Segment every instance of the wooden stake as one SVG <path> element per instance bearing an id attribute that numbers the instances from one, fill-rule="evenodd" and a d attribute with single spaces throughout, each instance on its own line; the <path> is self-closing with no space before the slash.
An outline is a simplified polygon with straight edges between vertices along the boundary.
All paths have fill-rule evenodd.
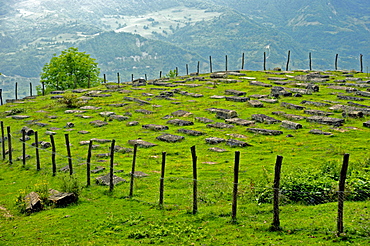
<path id="1" fill-rule="evenodd" d="M 282 230 L 281 229 L 280 225 L 279 212 L 279 195 L 280 181 L 281 169 L 283 157 L 281 156 L 277 156 L 275 167 L 274 189 L 273 211 L 273 221 L 272 225 L 271 230 L 276 231 Z"/>
<path id="2" fill-rule="evenodd" d="M 227 73 L 228 69 L 228 57 L 229 56 L 225 55 L 225 70 Z"/>
<path id="3" fill-rule="evenodd" d="M 363 56 L 364 55 L 360 54 L 360 72 L 363 73 Z"/>
<path id="4" fill-rule="evenodd" d="M 337 233 L 338 235 L 344 232 L 343 220 L 344 204 L 344 198 L 345 182 L 348 168 L 349 160 L 349 154 L 344 154 L 343 162 L 341 171 L 340 176 L 339 184 L 338 197 L 338 208 L 337 227 Z"/>
<path id="5" fill-rule="evenodd" d="M 193 214 L 196 214 L 198 210 L 197 201 L 197 161 L 196 150 L 195 146 L 192 146 L 191 149 L 192 156 L 193 172 Z"/>
<path id="6" fill-rule="evenodd" d="M 186 75 L 189 75 L 189 68 L 187 63 L 186 66 Z"/>
<path id="7" fill-rule="evenodd" d="M 290 56 L 290 49 L 288 52 L 288 56 L 286 66 L 286 70 L 287 72 L 289 68 Z"/>
<path id="8" fill-rule="evenodd" d="M 9 162 L 11 164 L 13 164 L 12 155 L 12 148 L 11 137 L 11 133 L 10 126 L 7 126 L 7 130 L 8 142 L 8 146 Z"/>
<path id="9" fill-rule="evenodd" d="M 44 97 L 45 93 L 45 85 L 43 81 L 42 83 L 42 94 Z"/>
<path id="10" fill-rule="evenodd" d="M 110 186 L 109 191 L 112 192 L 114 188 L 113 175 L 114 156 L 114 151 L 115 141 L 113 138 L 111 145 L 110 162 Z"/>
<path id="11" fill-rule="evenodd" d="M 131 175 L 130 186 L 130 190 L 129 197 L 132 197 L 133 195 L 133 190 L 135 171 L 136 160 L 137 148 L 137 144 L 134 145 L 134 150 L 132 166 Z"/>
<path id="12" fill-rule="evenodd" d="M 30 83 L 30 95 L 32 98 L 33 94 L 32 87 L 32 83 Z"/>
<path id="13" fill-rule="evenodd" d="M 16 81 L 15 86 L 15 100 L 18 100 L 18 84 Z"/>
<path id="14" fill-rule="evenodd" d="M 160 78 L 162 78 L 162 71 L 160 71 L 159 79 Z"/>
<path id="15" fill-rule="evenodd" d="M 242 64 L 241 69 L 243 70 L 244 68 L 244 64 L 245 60 L 244 62 L 245 58 L 245 54 L 243 52 L 242 55 Z"/>
<path id="16" fill-rule="evenodd" d="M 160 187 L 160 192 L 159 201 L 159 205 L 162 209 L 163 206 L 164 194 L 164 180 L 165 168 L 166 156 L 166 152 L 162 152 L 162 163 L 161 170 Z"/>
<path id="17" fill-rule="evenodd" d="M 22 156 L 23 160 L 22 158 L 23 167 L 25 167 L 26 161 L 26 148 L 25 137 L 26 133 L 25 135 L 25 130 L 22 130 Z"/>
<path id="18" fill-rule="evenodd" d="M 5 159 L 6 154 L 5 147 L 5 141 L 4 126 L 3 121 L 0 122 L 1 128 L 1 132 L 2 148 L 2 155 L 4 161 Z"/>
<path id="19" fill-rule="evenodd" d="M 108 82 L 107 81 L 106 78 L 106 74 L 102 75 L 104 76 L 104 83 Z"/>
<path id="20" fill-rule="evenodd" d="M 3 100 L 2 93 L 2 89 L 0 89 L 0 102 L 2 106 L 3 104 Z"/>
<path id="21" fill-rule="evenodd" d="M 176 67 L 176 78 L 178 75 L 178 67 Z"/>
<path id="22" fill-rule="evenodd" d="M 120 75 L 121 74 L 117 73 L 117 80 L 118 86 L 119 88 L 120 80 Z"/>
<path id="23" fill-rule="evenodd" d="M 90 186 L 91 185 L 90 181 L 90 177 L 91 163 L 91 158 L 92 144 L 92 140 L 90 140 L 89 143 L 88 151 L 87 160 L 87 186 Z"/>
<path id="24" fill-rule="evenodd" d="M 338 60 L 338 54 L 336 54 L 335 61 L 335 71 L 337 71 L 337 70 L 338 66 L 337 68 Z"/>
<path id="25" fill-rule="evenodd" d="M 71 176 L 73 173 L 72 159 L 70 147 L 69 136 L 68 134 L 65 134 L 65 139 L 67 151 L 68 158 L 69 170 Z"/>
<path id="26" fill-rule="evenodd" d="M 264 57 L 263 68 L 265 72 L 266 70 L 266 52 L 264 52 Z"/>
<path id="27" fill-rule="evenodd" d="M 36 168 L 38 172 L 41 169 L 40 164 L 40 160 L 39 151 L 38 147 L 39 149 L 38 137 L 38 133 L 39 132 L 35 131 L 35 143 L 36 159 Z"/>
<path id="28" fill-rule="evenodd" d="M 210 68 L 210 73 L 212 73 L 212 58 L 213 57 L 209 56 Z"/>
<path id="29" fill-rule="evenodd" d="M 312 71 L 312 60 L 311 51 L 309 54 L 309 70 Z"/>
<path id="30" fill-rule="evenodd" d="M 50 139 L 52 147 L 52 176 L 55 176 L 56 174 L 56 151 L 54 137 L 53 135 L 50 135 Z"/>
<path id="31" fill-rule="evenodd" d="M 133 83 L 134 79 L 134 74 L 131 74 L 131 80 Z"/>
<path id="32" fill-rule="evenodd" d="M 233 194 L 232 211 L 232 221 L 236 221 L 237 209 L 237 202 L 238 184 L 239 165 L 240 159 L 240 153 L 241 152 L 237 151 L 235 153 L 234 173 Z"/>
<path id="33" fill-rule="evenodd" d="M 200 61 L 198 61 L 197 66 L 197 75 L 199 75 L 200 71 Z"/>

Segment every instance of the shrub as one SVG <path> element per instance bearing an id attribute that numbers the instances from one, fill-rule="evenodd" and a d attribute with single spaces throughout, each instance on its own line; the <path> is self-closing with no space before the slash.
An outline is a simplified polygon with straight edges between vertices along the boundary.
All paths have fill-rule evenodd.
<path id="1" fill-rule="evenodd" d="M 63 98 L 59 99 L 58 102 L 65 105 L 68 108 L 76 108 L 81 106 L 85 103 L 80 99 L 79 99 L 77 95 L 72 93 L 68 93 L 64 95 Z"/>

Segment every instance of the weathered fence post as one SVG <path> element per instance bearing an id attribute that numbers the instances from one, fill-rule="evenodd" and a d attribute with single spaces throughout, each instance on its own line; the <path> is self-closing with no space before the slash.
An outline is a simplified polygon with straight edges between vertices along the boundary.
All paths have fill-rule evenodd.
<path id="1" fill-rule="evenodd" d="M 4 130 L 4 126 L 3 121 L 0 122 L 1 128 L 1 132 L 2 148 L 2 155 L 4 161 L 5 159 L 5 154 L 6 156 L 5 147 L 5 141 Z"/>
<path id="2" fill-rule="evenodd" d="M 129 197 L 132 197 L 133 195 L 133 191 L 135 171 L 136 158 L 137 152 L 137 144 L 135 144 L 134 147 L 133 159 L 132 166 L 131 175 L 130 186 L 130 190 Z"/>
<path id="3" fill-rule="evenodd" d="M 45 93 L 45 85 L 43 81 L 42 83 L 42 94 L 44 97 Z"/>
<path id="4" fill-rule="evenodd" d="M 200 61 L 198 61 L 197 66 L 197 75 L 199 75 L 200 71 Z"/>
<path id="5" fill-rule="evenodd" d="M 110 162 L 110 186 L 109 191 L 112 192 L 114 188 L 113 175 L 114 156 L 114 149 L 115 145 L 115 141 L 113 138 L 111 145 Z"/>
<path id="6" fill-rule="evenodd" d="M 117 82 L 119 88 L 120 80 L 120 75 L 118 71 L 117 74 Z"/>
<path id="7" fill-rule="evenodd" d="M 26 141 L 25 135 L 26 137 L 25 131 L 26 130 L 22 129 L 22 159 L 23 167 L 25 167 L 26 161 L 26 145 L 25 141 Z"/>
<path id="8" fill-rule="evenodd" d="M 32 83 L 30 83 L 30 95 L 32 98 L 33 94 L 32 87 Z"/>
<path id="9" fill-rule="evenodd" d="M 104 85 L 107 81 L 106 78 L 106 74 L 102 75 L 104 76 Z"/>
<path id="10" fill-rule="evenodd" d="M 35 131 L 35 143 L 36 159 L 36 168 L 38 172 L 41 168 L 40 167 L 40 160 L 39 151 L 38 147 L 39 149 L 38 137 L 38 133 L 39 132 Z"/>
<path id="11" fill-rule="evenodd" d="M 342 233 L 343 233 L 344 229 L 343 224 L 344 201 L 344 197 L 345 183 L 347 172 L 349 161 L 349 154 L 344 154 L 343 163 L 340 175 L 339 185 L 338 196 L 338 208 L 337 227 L 337 233 L 338 235 Z"/>
<path id="12" fill-rule="evenodd" d="M 227 73 L 228 69 L 228 57 L 229 56 L 225 55 L 225 70 Z"/>
<path id="13" fill-rule="evenodd" d="M 145 76 L 145 81 L 147 81 L 147 74 L 145 74 L 145 75 L 144 78 Z"/>
<path id="14" fill-rule="evenodd" d="M 291 52 L 290 51 L 289 49 L 288 54 L 286 66 L 286 71 L 290 70 L 289 69 L 290 55 Z"/>
<path id="15" fill-rule="evenodd" d="M 264 52 L 264 57 L 263 68 L 265 72 L 266 70 L 266 52 Z"/>
<path id="16" fill-rule="evenodd" d="M 11 164 L 13 164 L 12 155 L 12 148 L 11 137 L 11 133 L 10 126 L 7 126 L 7 132 L 8 142 L 8 146 L 9 162 Z"/>
<path id="17" fill-rule="evenodd" d="M 241 152 L 237 151 L 235 153 L 234 173 L 233 194 L 232 211 L 232 221 L 236 221 L 237 209 L 237 202 L 238 184 L 239 165 L 240 159 L 240 153 Z"/>
<path id="18" fill-rule="evenodd" d="M 360 72 L 363 73 L 363 56 L 364 55 L 360 54 Z"/>
<path id="19" fill-rule="evenodd" d="M 3 104 L 3 100 L 2 93 L 2 89 L 0 89 L 0 102 L 2 106 Z"/>
<path id="20" fill-rule="evenodd" d="M 275 169 L 274 187 L 273 208 L 273 222 L 270 230 L 277 231 L 281 230 L 280 224 L 279 211 L 279 195 L 280 189 L 279 191 L 280 185 L 280 178 L 282 162 L 283 157 L 278 155 L 276 160 Z"/>
<path id="21" fill-rule="evenodd" d="M 209 56 L 210 68 L 210 73 L 212 73 L 212 58 L 213 57 Z"/>
<path id="22" fill-rule="evenodd" d="M 243 52 L 242 54 L 242 64 L 241 69 L 244 70 L 245 54 Z"/>
<path id="23" fill-rule="evenodd" d="M 15 100 L 18 100 L 18 84 L 16 81 L 15 86 Z"/>
<path id="24" fill-rule="evenodd" d="M 178 67 L 176 67 L 176 78 L 178 75 Z"/>
<path id="25" fill-rule="evenodd" d="M 187 63 L 186 66 L 186 75 L 189 75 L 189 68 Z"/>
<path id="26" fill-rule="evenodd" d="M 338 54 L 336 54 L 335 61 L 335 71 L 337 71 L 337 70 L 338 66 L 337 68 L 338 60 Z"/>
<path id="27" fill-rule="evenodd" d="M 309 54 L 309 70 L 312 71 L 312 60 L 311 51 Z"/>
<path id="28" fill-rule="evenodd" d="M 134 74 L 131 74 L 131 82 L 135 81 L 134 80 Z"/>
<path id="29" fill-rule="evenodd" d="M 197 201 L 197 161 L 196 150 L 195 146 L 192 146 L 191 149 L 192 158 L 193 174 L 193 214 L 196 214 L 198 210 Z"/>
<path id="30" fill-rule="evenodd" d="M 91 185 L 90 181 L 90 177 L 91 163 L 91 158 L 92 144 L 92 140 L 90 140 L 89 143 L 87 158 L 87 186 L 90 186 Z"/>
<path id="31" fill-rule="evenodd" d="M 52 147 L 52 176 L 55 176 L 56 174 L 56 151 L 54 137 L 53 135 L 50 135 L 50 139 Z"/>
<path id="32" fill-rule="evenodd" d="M 72 159 L 70 147 L 69 136 L 68 134 L 65 134 L 65 139 L 67 151 L 68 160 L 69 168 L 70 175 L 74 174 L 73 173 Z"/>
<path id="33" fill-rule="evenodd" d="M 159 78 L 162 78 L 162 71 L 160 71 Z"/>
<path id="34" fill-rule="evenodd" d="M 164 194 L 164 180 L 165 168 L 166 156 L 166 152 L 162 152 L 162 161 L 161 170 L 160 187 L 159 204 L 159 205 L 162 209 L 163 206 Z"/>

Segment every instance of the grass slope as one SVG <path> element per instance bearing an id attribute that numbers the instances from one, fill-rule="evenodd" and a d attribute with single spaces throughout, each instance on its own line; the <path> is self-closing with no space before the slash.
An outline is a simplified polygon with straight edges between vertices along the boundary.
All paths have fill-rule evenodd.
<path id="1" fill-rule="evenodd" d="M 357 183 L 368 184 L 370 164 L 368 150 L 370 130 L 361 124 L 370 118 L 345 118 L 344 126 L 334 127 L 299 120 L 304 128 L 297 130 L 288 130 L 276 124 L 255 123 L 254 127 L 284 131 L 283 135 L 275 136 L 258 135 L 246 131 L 246 126 L 235 126 L 227 130 L 207 127 L 205 123 L 195 121 L 194 117 L 205 117 L 218 122 L 224 122 L 205 110 L 212 107 L 235 110 L 241 119 L 250 119 L 253 114 L 265 114 L 280 120 L 285 118 L 271 113 L 277 111 L 310 117 L 302 111 L 284 108 L 279 103 L 286 102 L 301 105 L 302 101 L 328 102 L 332 105 L 348 103 L 337 98 L 338 94 L 354 96 L 353 93 L 328 88 L 328 84 L 336 84 L 335 80 L 348 78 L 346 73 L 329 71 L 330 81 L 319 83 L 320 91 L 301 97 L 281 97 L 278 104 L 264 103 L 264 108 L 254 108 L 245 102 L 233 102 L 222 99 L 209 99 L 214 95 L 225 95 L 225 90 L 232 89 L 246 92 L 248 96 L 256 94 L 269 95 L 271 88 L 250 85 L 248 79 L 229 75 L 228 78 L 240 80 L 234 84 L 209 80 L 209 73 L 192 81 L 185 81 L 186 77 L 168 80 L 175 88 L 150 84 L 139 88 L 126 83 L 118 89 L 106 90 L 104 85 L 89 90 L 99 90 L 111 97 L 95 97 L 86 104 L 102 109 L 88 110 L 84 113 L 66 114 L 67 107 L 48 95 L 1 106 L 3 126 L 11 126 L 14 159 L 22 155 L 21 128 L 26 125 L 39 132 L 39 141 L 50 141 L 49 135 L 43 134 L 52 127 L 59 128 L 55 134 L 58 170 L 68 164 L 64 135 L 68 132 L 71 143 L 75 177 L 81 189 L 78 203 L 62 208 L 45 205 L 45 210 L 27 216 L 20 213 L 20 205 L 15 204 L 17 199 L 32 191 L 46 192 L 50 189 L 65 190 L 65 186 L 73 184 L 67 179 L 69 175 L 59 171 L 56 176 L 52 177 L 50 149 L 40 150 L 41 170 L 35 171 L 35 150 L 31 145 L 35 138 L 27 142 L 26 153 L 32 156 L 22 168 L 22 161 L 16 161 L 12 164 L 5 160 L 0 164 L 0 241 L 2 245 L 38 244 L 51 245 L 133 245 L 142 244 L 185 245 L 264 245 L 268 244 L 291 245 L 342 245 L 350 243 L 354 245 L 365 245 L 370 243 L 368 201 L 345 202 L 345 233 L 339 237 L 335 235 L 337 206 L 336 202 L 305 204 L 316 198 L 314 189 L 323 186 L 335 196 L 336 180 L 344 153 L 350 153 L 350 166 L 347 190 L 353 192 Z M 158 145 L 151 148 L 138 148 L 136 170 L 148 173 L 148 177 L 135 179 L 134 196 L 128 199 L 129 182 L 117 185 L 112 193 L 108 192 L 108 188 L 94 184 L 86 188 L 86 167 L 87 145 L 79 145 L 80 141 L 93 139 L 116 139 L 116 145 L 132 149 L 127 141 L 139 138 Z M 272 206 L 269 199 L 272 189 L 275 155 L 283 155 L 282 187 L 291 187 L 292 182 L 306 188 L 295 192 L 308 197 L 296 203 L 282 199 L 281 216 L 282 232 L 269 232 L 272 219 Z M 233 166 L 234 151 L 241 151 L 237 223 L 231 223 L 231 210 Z M 192 216 L 192 173 L 190 148 L 196 146 L 198 159 L 199 213 Z M 116 152 L 114 158 L 114 168 L 119 176 L 128 180 L 133 154 Z M 268 77 L 284 77 L 294 80 L 291 76 L 306 74 L 300 71 L 278 74 L 250 71 L 242 71 L 247 76 L 268 84 L 274 84 Z M 163 151 L 167 152 L 166 167 L 164 209 L 159 209 L 158 204 L 161 157 Z M 193 113 L 181 119 L 195 122 L 192 126 L 172 126 L 163 117 L 181 109 Z M 99 158 L 96 154 L 108 153 L 110 143 L 103 143 L 93 150 L 92 167 L 102 166 L 109 170 L 109 158 Z M 223 143 L 214 146 L 204 142 L 206 137 L 215 137 L 245 141 L 253 146 L 233 148 Z M 156 140 L 163 132 L 184 136 L 184 141 L 177 143 L 168 143 Z M 127 121 L 108 120 L 98 114 L 109 110 L 119 115 L 131 115 Z M 200 94 L 204 97 L 193 97 L 188 94 L 175 94 L 168 100 L 157 96 L 174 89 Z M 141 128 L 146 124 L 169 125 L 169 130 L 158 132 Z M 23 120 L 14 120 L 5 112 L 16 109 L 30 118 Z M 181 128 L 201 131 L 207 134 L 202 136 L 189 136 L 176 132 Z M 343 118 L 341 113 L 331 111 L 326 107 L 303 105 L 309 109 L 316 109 L 335 113 L 330 117 Z M 330 136 L 308 134 L 310 128 L 334 133 Z M 123 99 L 126 97 L 140 98 L 151 103 L 143 105 Z M 88 123 L 94 120 L 107 120 L 108 126 L 95 127 Z M 223 153 L 209 151 L 209 147 L 218 147 L 228 150 Z M 71 132 L 65 127 L 67 122 L 73 122 L 75 126 Z M 367 80 L 366 74 L 354 73 L 352 76 Z M 138 108 L 154 112 L 147 115 L 137 112 Z M 138 126 L 126 126 L 128 121 L 139 121 Z M 76 117 L 80 114 L 93 117 L 88 119 Z M 127 103 L 121 107 L 109 106 L 118 103 Z M 49 124 L 43 127 L 37 126 L 36 122 Z M 80 130 L 88 130 L 89 134 L 79 134 Z M 366 100 L 358 103 L 370 106 Z M 286 88 L 292 88 L 294 84 L 287 84 Z M 92 178 L 97 178 L 100 174 L 92 174 Z M 346 82 L 347 86 L 356 82 Z M 294 137 L 286 137 L 289 133 Z"/>

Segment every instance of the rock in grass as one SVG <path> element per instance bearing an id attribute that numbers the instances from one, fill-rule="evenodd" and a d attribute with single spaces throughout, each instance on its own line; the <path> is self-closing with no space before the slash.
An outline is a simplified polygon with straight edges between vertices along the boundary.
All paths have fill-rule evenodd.
<path id="1" fill-rule="evenodd" d="M 272 130 L 257 128 L 247 128 L 247 131 L 254 133 L 265 135 L 280 135 L 284 133 L 281 131 L 276 130 Z"/>
<path id="2" fill-rule="evenodd" d="M 204 117 L 195 117 L 195 121 L 196 120 L 202 123 L 211 123 L 215 121 Z"/>
<path id="3" fill-rule="evenodd" d="M 100 185 L 110 186 L 108 185 L 110 185 L 110 174 L 108 173 L 109 174 L 96 178 L 96 183 Z M 116 185 L 123 182 L 126 182 L 126 180 L 122 178 L 115 175 L 113 175 L 113 185 Z"/>
<path id="4" fill-rule="evenodd" d="M 309 131 L 309 133 L 319 135 L 332 135 L 332 133 L 328 132 L 324 132 L 321 130 L 315 129 L 313 129 Z"/>
<path id="5" fill-rule="evenodd" d="M 178 117 L 186 117 L 192 115 L 192 113 L 187 111 L 182 110 L 178 110 L 176 111 L 171 113 L 171 115 Z"/>
<path id="6" fill-rule="evenodd" d="M 145 177 L 149 176 L 149 175 L 141 171 L 134 171 L 134 177 Z M 132 175 L 131 171 L 129 174 L 130 175 Z"/>
<path id="7" fill-rule="evenodd" d="M 208 149 L 208 150 L 215 152 L 222 153 L 223 152 L 227 152 L 229 151 L 221 148 L 213 147 Z"/>
<path id="8" fill-rule="evenodd" d="M 177 132 L 182 133 L 193 136 L 196 136 L 205 135 L 206 133 L 194 130 L 182 129 L 178 129 Z"/>
<path id="9" fill-rule="evenodd" d="M 218 144 L 226 141 L 226 140 L 221 138 L 215 137 L 209 137 L 211 138 L 207 138 L 205 139 L 206 143 L 211 144 Z"/>
<path id="10" fill-rule="evenodd" d="M 26 205 L 26 212 L 36 212 L 42 210 L 43 207 L 42 204 L 40 197 L 36 192 L 31 192 L 25 196 L 24 201 Z"/>
<path id="11" fill-rule="evenodd" d="M 292 129 L 294 130 L 301 129 L 302 127 L 302 125 L 298 123 L 293 122 L 291 121 L 283 120 L 281 126 L 288 129 Z"/>
<path id="12" fill-rule="evenodd" d="M 107 125 L 108 125 L 108 123 L 104 121 L 98 120 L 94 120 L 96 121 L 91 121 L 90 124 L 96 127 L 101 127 Z"/>
<path id="13" fill-rule="evenodd" d="M 135 139 L 137 140 L 130 140 L 127 142 L 131 145 L 135 145 L 135 144 L 139 147 L 147 148 L 157 146 L 157 145 L 146 141 L 139 139 Z"/>
<path id="14" fill-rule="evenodd" d="M 324 124 L 336 126 L 340 126 L 345 122 L 344 119 L 335 118 L 320 116 L 314 116 L 306 118 L 307 122 L 312 122 L 322 124 Z"/>
<path id="15" fill-rule="evenodd" d="M 177 119 L 173 119 L 166 122 L 169 124 L 170 124 L 178 126 L 185 126 L 194 125 L 194 123 L 190 121 L 183 120 Z"/>
<path id="16" fill-rule="evenodd" d="M 252 117 L 252 119 L 258 122 L 262 123 L 273 124 L 281 122 L 282 121 L 273 118 L 269 116 L 262 114 L 253 114 Z"/>
<path id="17" fill-rule="evenodd" d="M 70 193 L 61 192 L 54 194 L 48 197 L 48 200 L 54 203 L 55 205 L 63 207 L 68 205 L 77 201 L 78 199 L 77 195 L 73 194 L 75 193 Z"/>
<path id="18" fill-rule="evenodd" d="M 158 139 L 158 140 L 172 143 L 178 142 L 183 140 L 185 138 L 182 136 L 175 135 L 169 134 L 164 134 L 155 138 Z"/>
<path id="19" fill-rule="evenodd" d="M 217 128 L 221 129 L 226 128 L 233 128 L 234 126 L 232 125 L 220 122 L 215 122 L 217 123 L 209 124 L 206 126 L 209 128 Z"/>
<path id="20" fill-rule="evenodd" d="M 238 125 L 246 126 L 256 123 L 253 121 L 237 118 L 233 118 L 231 119 L 225 119 L 225 122 Z"/>
<path id="21" fill-rule="evenodd" d="M 245 142 L 238 140 L 232 139 L 228 139 L 226 142 L 226 144 L 230 146 L 231 147 L 244 147 L 251 146 L 251 145 Z"/>
<path id="22" fill-rule="evenodd" d="M 370 120 L 365 122 L 363 124 L 364 127 L 370 128 Z"/>

